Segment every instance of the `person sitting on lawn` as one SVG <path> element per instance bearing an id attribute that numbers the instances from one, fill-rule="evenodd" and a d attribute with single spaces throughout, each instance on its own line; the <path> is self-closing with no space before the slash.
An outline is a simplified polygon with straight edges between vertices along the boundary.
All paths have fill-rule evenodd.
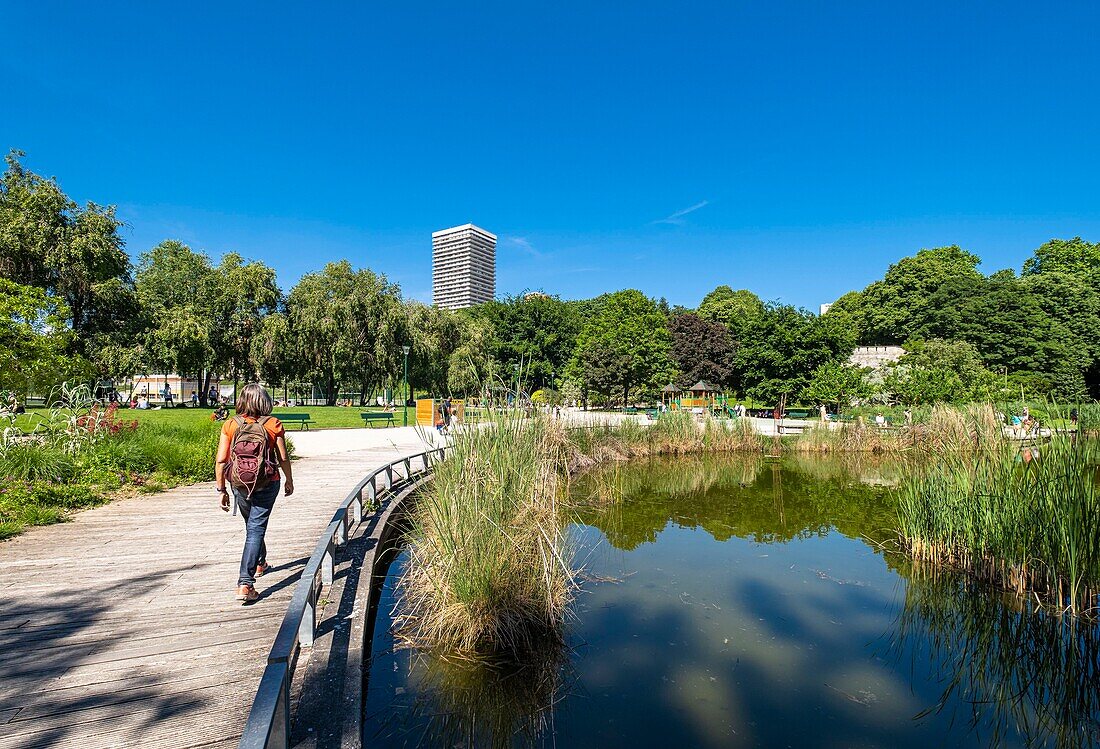
<path id="1" fill-rule="evenodd" d="M 219 402 L 211 416 L 211 421 L 225 421 L 228 415 L 228 409 L 225 402 Z"/>

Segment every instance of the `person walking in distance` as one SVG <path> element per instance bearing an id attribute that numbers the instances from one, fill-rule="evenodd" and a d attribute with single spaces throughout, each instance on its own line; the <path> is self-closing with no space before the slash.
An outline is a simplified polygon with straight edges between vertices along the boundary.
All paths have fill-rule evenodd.
<path id="1" fill-rule="evenodd" d="M 448 395 L 443 401 L 441 409 L 442 421 L 443 421 L 442 430 L 444 434 L 449 433 L 453 414 L 453 409 L 451 399 Z"/>
<path id="2" fill-rule="evenodd" d="M 260 384 L 250 383 L 243 388 L 236 404 L 236 415 L 222 426 L 215 466 L 216 487 L 222 510 L 229 512 L 231 507 L 240 509 L 246 528 L 246 535 L 237 584 L 237 600 L 248 604 L 259 598 L 254 581 L 270 568 L 264 536 L 280 488 L 279 471 L 283 474 L 284 496 L 292 496 L 294 489 L 291 466 L 286 447 L 284 428 L 280 421 L 271 415 L 273 400 Z M 232 489 L 234 503 L 230 501 L 227 485 Z"/>

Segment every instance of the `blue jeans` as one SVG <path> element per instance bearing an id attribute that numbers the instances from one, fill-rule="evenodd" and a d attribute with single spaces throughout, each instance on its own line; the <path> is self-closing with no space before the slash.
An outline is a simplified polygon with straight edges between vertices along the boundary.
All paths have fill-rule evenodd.
<path id="1" fill-rule="evenodd" d="M 254 585 L 257 565 L 266 562 L 266 547 L 264 539 L 272 510 L 280 488 L 280 482 L 276 481 L 254 492 L 250 498 L 237 489 L 233 488 L 234 497 L 245 523 L 246 529 L 246 538 L 240 566 L 238 585 Z"/>

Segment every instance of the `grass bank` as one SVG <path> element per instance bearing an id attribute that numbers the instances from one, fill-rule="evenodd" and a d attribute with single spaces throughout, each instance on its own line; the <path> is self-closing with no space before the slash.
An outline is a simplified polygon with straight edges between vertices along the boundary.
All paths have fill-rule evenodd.
<path id="1" fill-rule="evenodd" d="M 1100 590 L 1100 442 L 1094 439 L 1057 438 L 1037 449 L 1019 449 L 1002 443 L 976 453 L 940 452 L 934 460 L 913 464 L 900 489 L 899 521 L 902 545 L 914 558 L 962 570 L 1053 609 L 1092 616 L 1097 615 L 1097 596 Z"/>
<path id="2" fill-rule="evenodd" d="M 83 417 L 77 416 L 50 430 L 28 435 L 9 432 L 5 443 L 0 448 L 0 539 L 16 535 L 26 527 L 60 522 L 71 511 L 91 507 L 130 493 L 151 493 L 175 486 L 213 479 L 213 461 L 220 425 L 201 421 L 193 423 L 135 423 L 119 420 L 89 428 L 76 423 Z"/>
<path id="3" fill-rule="evenodd" d="M 291 408 L 275 408 L 273 416 L 289 413 L 308 413 L 314 422 L 309 429 L 362 428 L 364 423 L 359 414 L 366 411 L 381 412 L 382 408 L 374 407 L 369 408 L 324 406 L 302 406 Z M 140 424 L 195 425 L 210 421 L 212 409 L 185 406 L 171 409 L 122 409 L 118 412 L 121 419 L 135 420 Z M 21 416 L 17 423 L 20 428 L 31 429 L 50 418 L 49 409 L 31 409 L 27 415 Z M 392 414 L 397 426 L 403 426 L 403 411 L 399 408 Z M 415 424 L 414 409 L 408 408 L 409 425 Z M 372 424 L 370 428 L 383 428 L 387 425 Z M 298 430 L 297 426 L 289 425 L 288 429 L 292 432 Z"/>
<path id="4" fill-rule="evenodd" d="M 938 405 L 930 408 L 919 421 L 908 427 L 884 429 L 871 422 L 843 422 L 828 428 L 823 425 L 815 425 L 797 436 L 784 441 L 785 449 L 801 452 L 867 452 L 881 454 L 916 452 L 953 452 L 972 453 L 1006 441 L 1002 424 L 993 406 L 988 404 L 973 404 L 959 407 Z"/>

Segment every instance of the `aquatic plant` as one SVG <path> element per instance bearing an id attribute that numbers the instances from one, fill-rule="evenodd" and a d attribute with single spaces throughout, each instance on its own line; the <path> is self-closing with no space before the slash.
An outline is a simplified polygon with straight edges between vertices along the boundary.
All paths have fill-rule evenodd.
<path id="1" fill-rule="evenodd" d="M 1016 730 L 1022 734 L 1027 746 L 1095 746 L 1100 743 L 1100 629 L 1093 623 L 1034 610 L 1022 599 L 992 600 L 984 586 L 966 575 L 947 573 L 933 565 L 915 563 L 909 573 L 903 610 L 890 649 L 898 658 L 908 652 L 914 671 L 924 669 L 945 685 L 940 700 L 915 717 L 945 710 L 958 697 L 966 707 L 964 715 L 957 717 L 985 735 L 985 743 L 995 747 Z"/>
<path id="2" fill-rule="evenodd" d="M 917 559 L 959 568 L 1022 595 L 1033 596 L 1052 608 L 1090 615 L 1097 614 L 1097 595 L 1100 590 L 1100 483 L 1096 480 L 1100 453 L 1097 440 L 1057 438 L 1040 448 L 1028 447 L 1021 449 L 1000 441 L 973 452 L 941 451 L 934 460 L 912 466 L 899 492 L 900 533 L 903 547 Z"/>
<path id="3" fill-rule="evenodd" d="M 558 441 L 550 439 L 547 419 L 524 420 L 511 412 L 495 416 L 486 425 L 456 433 L 446 459 L 436 467 L 432 483 L 422 492 L 412 518 L 409 547 L 410 560 L 399 583 L 400 600 L 396 631 L 399 640 L 407 645 L 471 655 L 528 652 L 545 641 L 561 639 L 561 626 L 576 583 L 557 505 L 561 459 Z"/>
<path id="4" fill-rule="evenodd" d="M 921 420 L 909 426 L 884 428 L 863 420 L 829 424 L 819 424 L 807 429 L 803 433 L 784 442 L 785 447 L 796 452 L 865 452 L 882 454 L 916 452 L 962 451 L 967 452 L 983 449 L 987 445 L 1004 442 L 1006 438 L 1001 421 L 991 404 L 971 404 L 963 407 L 937 405 L 921 415 Z"/>

